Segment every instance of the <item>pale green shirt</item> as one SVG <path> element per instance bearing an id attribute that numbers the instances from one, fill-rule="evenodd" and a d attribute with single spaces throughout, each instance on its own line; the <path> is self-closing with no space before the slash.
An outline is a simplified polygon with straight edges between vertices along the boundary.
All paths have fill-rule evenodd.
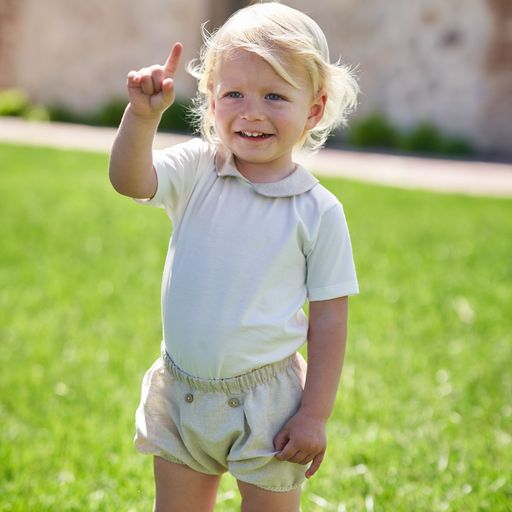
<path id="1" fill-rule="evenodd" d="M 162 280 L 162 304 L 163 334 L 166 350 L 177 365 L 191 375 L 210 379 L 231 377 L 283 359 L 295 352 L 306 342 L 308 323 L 302 308 L 306 301 L 318 301 L 359 293 L 349 234 L 342 206 L 334 195 L 318 183 L 317 179 L 301 166 L 283 180 L 272 183 L 252 183 L 242 176 L 235 167 L 232 155 L 223 156 L 215 147 L 198 138 L 154 153 L 153 162 L 159 181 L 155 197 L 141 202 L 164 208 L 173 223 L 173 234 L 170 241 Z"/>

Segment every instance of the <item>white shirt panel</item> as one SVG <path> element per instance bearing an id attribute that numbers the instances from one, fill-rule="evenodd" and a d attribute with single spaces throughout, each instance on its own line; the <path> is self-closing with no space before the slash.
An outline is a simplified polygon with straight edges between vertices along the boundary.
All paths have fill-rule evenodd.
<path id="1" fill-rule="evenodd" d="M 162 152 L 155 152 L 154 165 L 158 178 L 158 188 L 154 197 L 146 203 L 164 207 L 174 224 L 162 282 L 162 308 L 164 341 L 169 355 L 186 373 L 205 378 L 225 378 L 244 373 L 258 367 L 283 359 L 301 347 L 306 340 L 308 326 L 302 307 L 309 296 L 310 300 L 324 300 L 358 292 L 349 236 L 342 208 L 335 196 L 320 185 L 310 181 L 306 192 L 276 198 L 275 191 L 286 186 L 286 181 L 278 185 L 269 184 L 267 196 L 264 184 L 251 184 L 233 169 L 219 173 L 215 166 L 215 151 L 205 143 L 195 140 Z M 296 176 L 290 182 L 295 188 L 300 178 Z"/>

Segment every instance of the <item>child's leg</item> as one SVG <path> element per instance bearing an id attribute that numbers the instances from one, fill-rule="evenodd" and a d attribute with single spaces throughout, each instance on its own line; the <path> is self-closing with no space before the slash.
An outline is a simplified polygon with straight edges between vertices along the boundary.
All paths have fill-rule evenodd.
<path id="1" fill-rule="evenodd" d="M 286 492 L 278 492 L 268 491 L 253 485 L 238 480 L 237 482 L 242 496 L 242 501 L 241 512 L 298 512 L 300 511 L 300 501 L 301 489 L 299 488 Z"/>
<path id="2" fill-rule="evenodd" d="M 171 463 L 159 457 L 154 457 L 154 469 L 156 492 L 154 512 L 209 512 L 214 510 L 217 492 L 221 477 L 217 475 L 209 475 L 197 472 L 184 465 Z"/>

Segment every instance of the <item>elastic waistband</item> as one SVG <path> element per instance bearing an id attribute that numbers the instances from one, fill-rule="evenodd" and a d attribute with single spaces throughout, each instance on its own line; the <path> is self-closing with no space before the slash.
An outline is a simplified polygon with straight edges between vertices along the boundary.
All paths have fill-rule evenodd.
<path id="1" fill-rule="evenodd" d="M 209 392 L 223 392 L 229 394 L 243 393 L 269 381 L 282 371 L 292 367 L 293 362 L 296 357 L 295 353 L 282 360 L 256 369 L 241 375 L 224 379 L 206 379 L 193 376 L 187 373 L 176 365 L 164 348 L 162 348 L 162 358 L 167 368 L 174 377 L 179 381 L 197 390 Z"/>

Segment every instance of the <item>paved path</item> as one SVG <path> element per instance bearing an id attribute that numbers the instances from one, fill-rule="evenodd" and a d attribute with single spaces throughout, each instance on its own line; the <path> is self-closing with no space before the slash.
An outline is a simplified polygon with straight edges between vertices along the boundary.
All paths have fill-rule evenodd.
<path id="1" fill-rule="evenodd" d="M 441 192 L 452 192 L 473 195 L 501 197 L 512 197 L 512 164 L 457 161 L 339 150 L 325 149 L 314 155 L 298 154 L 297 160 L 319 175 L 344 177 L 350 179 L 375 183 L 396 187 L 431 190 Z M 59 123 L 28 122 L 21 119 L 0 117 L 0 141 L 15 143 L 47 146 L 96 151 L 109 151 L 116 131 L 111 128 L 101 128 Z M 186 135 L 158 134 L 155 141 L 155 147 L 162 148 L 189 139 Z"/>

